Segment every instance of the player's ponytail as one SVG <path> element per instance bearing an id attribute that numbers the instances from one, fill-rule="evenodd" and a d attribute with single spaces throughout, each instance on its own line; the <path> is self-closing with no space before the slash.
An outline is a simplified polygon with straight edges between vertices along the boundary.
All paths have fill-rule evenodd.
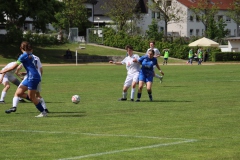
<path id="1" fill-rule="evenodd" d="M 23 51 L 28 52 L 32 52 L 32 47 L 30 43 L 26 41 L 23 41 L 21 44 L 20 49 Z"/>

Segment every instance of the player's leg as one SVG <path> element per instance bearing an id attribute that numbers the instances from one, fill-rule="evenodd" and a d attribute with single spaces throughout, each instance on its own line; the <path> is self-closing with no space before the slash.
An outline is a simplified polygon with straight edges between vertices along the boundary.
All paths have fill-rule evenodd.
<path id="1" fill-rule="evenodd" d="M 127 99 L 127 91 L 130 86 L 131 86 L 132 80 L 131 75 L 127 75 L 127 76 L 124 83 L 122 93 L 122 98 L 118 99 L 120 101 L 126 101 Z"/>
<path id="2" fill-rule="evenodd" d="M 37 89 L 36 94 L 36 96 L 39 100 L 43 107 L 45 112 L 49 113 L 48 109 L 47 109 L 45 101 L 43 97 L 41 96 L 39 91 Z"/>
<path id="3" fill-rule="evenodd" d="M 142 93 L 142 89 L 145 83 L 145 79 L 146 79 L 144 74 L 140 73 L 139 74 L 139 84 L 137 98 L 136 102 L 140 102 L 141 95 Z"/>
<path id="4" fill-rule="evenodd" d="M 17 89 L 14 95 L 12 104 L 12 108 L 9 109 L 4 112 L 7 113 L 16 112 L 19 101 L 19 97 L 20 97 L 24 98 L 28 96 L 23 92 L 27 91 L 27 86 L 21 85 L 17 88 Z"/>
<path id="5" fill-rule="evenodd" d="M 47 116 L 47 114 L 44 109 L 40 101 L 36 96 L 36 93 L 38 85 L 40 81 L 41 80 L 34 80 L 32 81 L 28 81 L 28 96 L 34 104 L 36 107 L 41 113 L 37 116 L 34 117 L 43 117 Z"/>
<path id="6" fill-rule="evenodd" d="M 147 84 L 146 82 L 147 87 L 147 91 L 149 96 L 150 101 L 152 101 L 152 89 L 151 91 L 152 85 L 152 81 L 148 80 Z"/>
<path id="7" fill-rule="evenodd" d="M 193 58 L 192 57 L 190 58 L 189 59 L 190 64 L 192 64 Z"/>
<path id="8" fill-rule="evenodd" d="M 45 111 L 45 112 L 49 113 L 48 108 L 47 110 L 46 104 L 44 98 L 40 95 L 41 89 L 41 81 L 38 85 L 36 92 L 36 96 L 40 101 Z"/>
<path id="9" fill-rule="evenodd" d="M 18 87 L 20 84 L 21 83 L 15 76 L 11 75 L 10 75 L 8 79 L 9 79 L 9 81 Z"/>
<path id="10" fill-rule="evenodd" d="M 163 64 L 164 65 L 166 63 L 166 59 L 164 57 Z"/>
<path id="11" fill-rule="evenodd" d="M 154 70 L 154 77 L 158 78 L 160 81 L 161 84 L 163 81 L 163 76 L 156 74 Z"/>
<path id="12" fill-rule="evenodd" d="M 162 77 L 162 76 L 155 73 L 155 71 L 154 71 L 154 77 L 161 79 Z M 153 70 L 156 70 L 155 69 L 156 67 L 154 64 Z"/>
<path id="13" fill-rule="evenodd" d="M 139 84 L 138 91 L 137 98 L 136 102 L 140 102 L 140 100 L 142 93 L 142 89 L 145 83 L 145 81 L 141 80 L 139 80 Z"/>
<path id="14" fill-rule="evenodd" d="M 4 87 L 1 94 L 0 104 L 5 104 L 5 101 L 4 100 L 6 96 L 8 89 L 9 91 L 10 86 L 9 82 L 7 80 L 3 80 L 2 85 L 3 83 Z"/>
<path id="15" fill-rule="evenodd" d="M 139 76 L 139 72 L 138 72 L 134 74 L 133 77 L 132 85 L 131 92 L 131 101 L 134 101 L 135 90 L 136 86 L 138 83 Z"/>
<path id="16" fill-rule="evenodd" d="M 9 76 L 9 81 L 15 85 L 18 86 L 22 83 L 14 76 L 13 75 Z M 19 97 L 19 101 L 22 102 L 27 102 L 25 100 Z"/>

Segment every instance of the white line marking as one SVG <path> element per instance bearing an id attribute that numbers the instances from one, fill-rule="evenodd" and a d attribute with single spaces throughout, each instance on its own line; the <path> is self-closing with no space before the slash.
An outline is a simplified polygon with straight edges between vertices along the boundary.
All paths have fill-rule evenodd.
<path id="1" fill-rule="evenodd" d="M 168 143 L 162 143 L 154 145 L 137 147 L 133 148 L 125 149 L 121 150 L 117 150 L 106 152 L 97 153 L 85 155 L 81 156 L 73 157 L 58 159 L 59 160 L 69 160 L 80 159 L 84 158 L 95 157 L 103 155 L 112 154 L 116 153 L 133 151 L 145 149 L 161 147 L 166 146 L 181 144 L 186 143 L 195 142 L 198 140 L 194 139 L 176 138 L 167 138 L 159 137 L 143 136 L 125 135 L 120 135 L 102 134 L 88 133 L 70 132 L 65 132 L 47 131 L 28 130 L 0 130 L 0 132 L 23 132 L 36 133 L 55 134 L 81 134 L 85 135 L 94 136 L 117 137 L 127 137 L 138 138 L 145 139 L 143 138 L 152 139 L 164 139 L 177 140 L 179 141 Z"/>
<path id="2" fill-rule="evenodd" d="M 153 148 L 155 148 L 163 146 L 178 145 L 176 144 L 188 143 L 196 141 L 197 140 L 190 140 L 186 141 L 183 141 L 168 143 L 159 144 L 148 146 L 139 147 L 126 149 L 120 150 L 118 150 L 107 152 L 98 153 L 86 155 L 74 157 L 59 159 L 57 160 L 71 160 L 80 159 L 84 158 L 95 157 L 103 155 L 118 153 L 122 152 L 126 152 L 138 150 Z"/>

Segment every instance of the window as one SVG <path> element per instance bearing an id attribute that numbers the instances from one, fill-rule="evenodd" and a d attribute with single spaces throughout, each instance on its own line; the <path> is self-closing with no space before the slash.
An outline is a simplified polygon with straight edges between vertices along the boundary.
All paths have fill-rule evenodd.
<path id="1" fill-rule="evenodd" d="M 190 36 L 193 36 L 193 29 L 190 29 Z"/>
<path id="2" fill-rule="evenodd" d="M 164 32 L 164 27 L 160 27 L 160 32 Z"/>
<path id="3" fill-rule="evenodd" d="M 196 19 L 197 20 L 195 21 L 200 22 L 200 18 L 197 14 Z"/>
<path id="4" fill-rule="evenodd" d="M 162 6 L 162 0 L 158 0 L 157 2 L 159 6 Z"/>
<path id="5" fill-rule="evenodd" d="M 168 0 L 166 4 L 166 6 L 171 6 L 172 1 L 170 0 Z"/>
<path id="6" fill-rule="evenodd" d="M 92 16 L 92 9 L 91 8 L 87 8 L 87 16 L 90 17 Z"/>
<path id="7" fill-rule="evenodd" d="M 50 25 L 48 24 L 46 24 L 46 29 L 49 29 L 50 27 Z"/>
<path id="8" fill-rule="evenodd" d="M 199 29 L 196 29 L 196 36 L 199 36 L 199 31 L 200 33 Z"/>
<path id="9" fill-rule="evenodd" d="M 221 15 L 218 16 L 218 21 L 223 20 L 223 16 Z"/>
<path id="10" fill-rule="evenodd" d="M 157 12 L 157 19 L 160 19 L 160 12 Z"/>
<path id="11" fill-rule="evenodd" d="M 227 16 L 226 18 L 226 22 L 229 23 L 231 23 L 231 18 Z"/>
<path id="12" fill-rule="evenodd" d="M 204 29 L 202 29 L 202 36 L 204 36 Z"/>
<path id="13" fill-rule="evenodd" d="M 230 36 L 231 34 L 231 29 L 227 29 L 227 35 Z"/>
<path id="14" fill-rule="evenodd" d="M 155 13 L 156 12 L 152 11 L 152 18 L 155 18 Z"/>
<path id="15" fill-rule="evenodd" d="M 190 22 L 193 22 L 193 16 L 190 16 L 189 18 Z"/>

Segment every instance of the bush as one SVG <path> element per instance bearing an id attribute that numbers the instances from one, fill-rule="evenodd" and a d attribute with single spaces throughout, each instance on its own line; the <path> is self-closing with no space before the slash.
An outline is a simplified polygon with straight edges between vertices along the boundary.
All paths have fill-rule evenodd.
<path id="1" fill-rule="evenodd" d="M 213 52 L 212 57 L 211 55 L 212 61 L 216 62 L 217 61 L 240 61 L 240 52 Z"/>
<path id="2" fill-rule="evenodd" d="M 23 37 L 22 31 L 18 28 L 15 26 L 8 26 L 7 30 L 8 30 L 7 34 L 5 36 L 4 42 L 7 43 L 21 43 L 22 39 L 23 40 L 22 36 Z"/>

